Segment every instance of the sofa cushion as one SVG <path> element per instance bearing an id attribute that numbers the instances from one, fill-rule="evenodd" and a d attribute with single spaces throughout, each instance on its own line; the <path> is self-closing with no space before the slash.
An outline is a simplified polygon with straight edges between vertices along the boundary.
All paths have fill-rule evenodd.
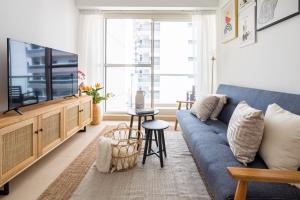
<path id="1" fill-rule="evenodd" d="M 218 104 L 219 100 L 219 98 L 215 96 L 209 95 L 209 96 L 201 98 L 201 100 L 196 101 L 192 106 L 192 107 L 190 110 L 193 114 L 197 116 L 201 121 L 207 121 L 207 119 L 209 119 L 212 113 L 215 109 Z"/>
<path id="2" fill-rule="evenodd" d="M 259 148 L 263 136 L 264 124 L 264 117 L 262 111 L 250 107 L 245 101 L 241 101 L 236 108 L 230 120 L 227 133 L 228 142 L 233 153 L 237 160 L 238 160 L 245 165 L 253 161 Z"/>
<path id="3" fill-rule="evenodd" d="M 297 170 L 300 166 L 300 116 L 283 109 L 276 104 L 273 104 L 268 106 L 265 118 L 265 129 L 262 143 L 260 149 L 260 154 L 270 169 L 291 170 Z M 300 188 L 300 184 L 298 184 L 297 188 Z"/>
<path id="4" fill-rule="evenodd" d="M 185 123 L 180 123 L 183 134 L 186 141 L 190 150 L 193 152 L 194 151 L 194 147 L 200 144 L 215 143 L 223 144 L 228 145 L 226 134 L 227 126 L 223 123 L 219 121 L 208 120 L 206 123 L 202 122 L 188 110 L 183 110 L 178 112 L 177 113 L 177 117 L 180 122 L 184 122 Z"/>
<path id="5" fill-rule="evenodd" d="M 214 120 L 218 120 L 217 119 L 222 110 L 224 106 L 227 102 L 227 98 L 226 95 L 216 94 L 214 95 L 217 96 L 219 99 L 218 103 L 212 113 L 210 117 L 210 119 Z"/>

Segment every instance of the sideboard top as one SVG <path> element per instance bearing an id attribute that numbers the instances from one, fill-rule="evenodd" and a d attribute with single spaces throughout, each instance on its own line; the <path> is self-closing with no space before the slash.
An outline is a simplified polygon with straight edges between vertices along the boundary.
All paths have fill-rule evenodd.
<path id="1" fill-rule="evenodd" d="M 65 99 L 59 99 L 45 102 L 38 104 L 33 105 L 24 107 L 19 109 L 23 114 L 24 115 L 19 115 L 19 114 L 13 111 L 11 111 L 5 114 L 0 114 L 0 128 L 16 123 L 20 121 L 26 120 L 40 115 L 56 109 L 62 108 L 68 105 L 76 104 L 81 102 L 92 98 L 92 97 L 85 95 L 84 96 L 76 97 L 72 97 Z"/>

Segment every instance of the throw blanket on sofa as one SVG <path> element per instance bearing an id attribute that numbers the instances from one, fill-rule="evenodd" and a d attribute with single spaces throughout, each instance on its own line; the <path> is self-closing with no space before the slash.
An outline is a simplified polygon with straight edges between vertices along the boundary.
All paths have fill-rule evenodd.
<path id="1" fill-rule="evenodd" d="M 111 142 L 112 142 L 111 138 L 103 137 L 103 136 L 99 138 L 98 143 L 96 147 L 96 166 L 98 171 L 106 173 L 110 171 L 111 162 L 112 158 L 112 149 Z"/>

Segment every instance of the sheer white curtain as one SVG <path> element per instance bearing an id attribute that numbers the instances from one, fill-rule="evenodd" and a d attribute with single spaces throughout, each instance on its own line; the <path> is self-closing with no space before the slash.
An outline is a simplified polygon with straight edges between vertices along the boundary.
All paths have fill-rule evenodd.
<path id="1" fill-rule="evenodd" d="M 216 67 L 214 62 L 214 69 L 212 69 L 212 57 L 215 57 L 216 47 L 216 12 L 208 11 L 196 12 L 198 13 L 193 14 L 192 18 L 193 30 L 193 38 L 196 43 L 195 45 L 194 52 L 195 61 L 194 64 L 195 86 L 196 99 L 203 95 L 214 92 L 214 86 L 213 82 L 216 82 L 215 77 L 215 71 Z"/>
<path id="2" fill-rule="evenodd" d="M 79 54 L 79 69 L 86 74 L 86 84 L 95 84 L 97 81 L 104 85 L 104 24 L 104 16 L 100 13 L 91 13 L 81 12 L 79 20 L 79 30 L 78 37 L 79 44 L 78 48 Z"/>

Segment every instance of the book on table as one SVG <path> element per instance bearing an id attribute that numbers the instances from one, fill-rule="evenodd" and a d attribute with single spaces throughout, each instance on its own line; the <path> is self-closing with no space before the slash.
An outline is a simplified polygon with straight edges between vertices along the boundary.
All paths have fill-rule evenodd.
<path id="1" fill-rule="evenodd" d="M 136 113 L 139 114 L 153 114 L 154 113 L 154 109 L 152 108 L 146 108 L 142 109 L 136 109 Z"/>

